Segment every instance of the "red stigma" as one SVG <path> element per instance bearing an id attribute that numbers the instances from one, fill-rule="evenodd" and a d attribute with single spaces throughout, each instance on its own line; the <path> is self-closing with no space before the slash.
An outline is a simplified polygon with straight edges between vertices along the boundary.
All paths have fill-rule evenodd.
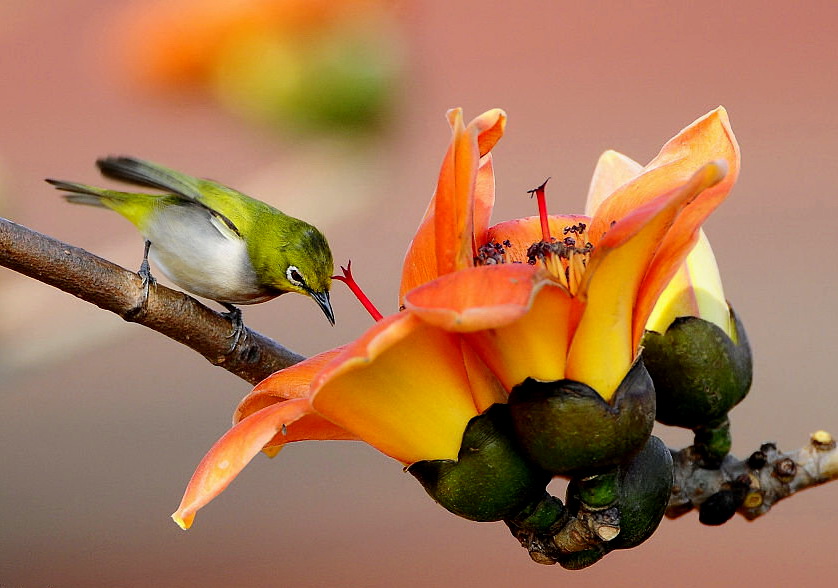
<path id="1" fill-rule="evenodd" d="M 334 275 L 331 279 L 340 281 L 346 284 L 362 305 L 372 317 L 376 321 L 382 320 L 383 316 L 364 293 L 353 277 L 351 271 L 351 260 L 349 260 L 347 267 L 339 266 L 344 275 Z"/>
<path id="2" fill-rule="evenodd" d="M 545 187 L 550 178 L 549 176 L 539 187 L 528 191 L 528 193 L 532 197 L 533 193 L 537 199 L 542 232 L 542 241 L 549 243 L 552 239 L 550 233 L 547 209 L 546 204 Z"/>

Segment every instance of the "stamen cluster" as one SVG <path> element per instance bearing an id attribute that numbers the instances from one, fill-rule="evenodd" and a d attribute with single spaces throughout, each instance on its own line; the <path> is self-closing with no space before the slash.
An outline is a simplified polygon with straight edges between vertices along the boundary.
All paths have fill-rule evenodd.
<path id="1" fill-rule="evenodd" d="M 475 266 L 492 265 L 506 263 L 506 248 L 513 246 L 509 240 L 505 240 L 501 243 L 487 243 L 479 247 L 474 258 L 474 262 Z"/>

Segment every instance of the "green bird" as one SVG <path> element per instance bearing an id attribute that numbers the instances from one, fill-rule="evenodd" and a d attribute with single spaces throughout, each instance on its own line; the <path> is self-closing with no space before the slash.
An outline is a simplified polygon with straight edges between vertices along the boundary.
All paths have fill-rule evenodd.
<path id="1" fill-rule="evenodd" d="M 195 178 L 154 163 L 130 157 L 107 157 L 96 161 L 103 176 L 161 190 L 162 194 L 122 192 L 52 179 L 45 180 L 63 192 L 69 202 L 107 208 L 116 211 L 136 226 L 145 239 L 145 250 L 140 271 L 147 297 L 149 282 L 154 282 L 147 265 L 149 257 L 171 281 L 195 295 L 216 301 L 225 306 L 234 325 L 234 348 L 242 331 L 241 312 L 235 305 L 261 303 L 288 292 L 295 292 L 312 297 L 331 324 L 335 322 L 329 296 L 333 266 L 333 259 L 327 240 L 316 227 L 287 215 L 271 206 L 212 180 Z"/>

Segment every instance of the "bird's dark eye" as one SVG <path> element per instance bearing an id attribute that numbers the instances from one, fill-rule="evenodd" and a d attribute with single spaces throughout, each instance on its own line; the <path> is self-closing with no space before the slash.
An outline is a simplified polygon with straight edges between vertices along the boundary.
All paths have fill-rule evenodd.
<path id="1" fill-rule="evenodd" d="M 305 282 L 297 267 L 295 266 L 289 266 L 286 271 L 286 275 L 289 281 L 294 284 L 300 286 L 304 286 Z"/>

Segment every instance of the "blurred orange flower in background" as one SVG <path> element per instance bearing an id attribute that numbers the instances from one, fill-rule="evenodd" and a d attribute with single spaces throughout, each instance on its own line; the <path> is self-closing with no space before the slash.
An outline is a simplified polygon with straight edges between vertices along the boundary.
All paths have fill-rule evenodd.
<path id="1" fill-rule="evenodd" d="M 148 91 L 169 93 L 189 91 L 208 92 L 233 112 L 255 122 L 291 128 L 323 128 L 331 124 L 360 130 L 384 118 L 394 97 L 402 62 L 392 3 L 371 0 L 157 0 L 132 4 L 121 13 L 113 28 L 113 43 L 119 47 L 120 72 L 129 74 L 132 85 Z"/>

